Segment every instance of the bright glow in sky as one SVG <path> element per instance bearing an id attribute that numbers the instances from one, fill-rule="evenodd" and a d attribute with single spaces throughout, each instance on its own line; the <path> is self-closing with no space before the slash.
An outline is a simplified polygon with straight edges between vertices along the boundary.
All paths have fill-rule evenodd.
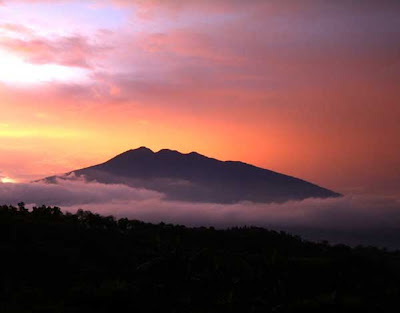
<path id="1" fill-rule="evenodd" d="M 400 149 L 398 137 L 400 130 L 400 57 L 400 2 L 396 0 L 330 1 L 289 1 L 174 0 L 156 1 L 126 0 L 85 1 L 3 0 L 0 6 L 0 172 L 19 181 L 26 181 L 95 164 L 131 148 L 146 146 L 154 150 L 169 148 L 184 152 L 197 151 L 215 158 L 240 160 L 308 180 L 339 192 L 366 191 L 394 193 L 400 189 Z"/>
<path id="2" fill-rule="evenodd" d="M 87 74 L 85 70 L 52 64 L 45 64 L 41 65 L 28 63 L 13 55 L 0 50 L 0 81 L 17 84 L 29 84 L 42 83 L 56 81 L 63 81 L 67 82 L 74 81 L 83 82 L 88 80 Z"/>
<path id="3" fill-rule="evenodd" d="M 17 181 L 11 178 L 7 177 L 2 177 L 4 178 L 0 178 L 1 182 L 4 183 L 17 183 Z"/>

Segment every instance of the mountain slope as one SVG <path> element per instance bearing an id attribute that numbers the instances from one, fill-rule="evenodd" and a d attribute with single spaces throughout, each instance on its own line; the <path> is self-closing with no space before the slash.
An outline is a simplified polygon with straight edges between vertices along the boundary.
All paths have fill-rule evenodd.
<path id="1" fill-rule="evenodd" d="M 203 156 L 195 152 L 184 154 L 172 150 L 164 149 L 156 153 L 145 147 L 137 148 L 118 155 L 105 163 L 67 173 L 64 177 L 72 173 L 78 176 L 84 175 L 87 180 L 91 181 L 95 180 L 104 183 L 122 183 L 131 186 L 155 190 L 166 194 L 167 199 L 203 202 L 232 203 L 240 201 L 267 202 L 280 202 L 303 199 L 313 197 L 319 198 L 336 197 L 341 195 L 329 190 L 299 179 L 236 161 L 221 161 Z M 46 181 L 55 182 L 55 177 L 47 177 Z"/>

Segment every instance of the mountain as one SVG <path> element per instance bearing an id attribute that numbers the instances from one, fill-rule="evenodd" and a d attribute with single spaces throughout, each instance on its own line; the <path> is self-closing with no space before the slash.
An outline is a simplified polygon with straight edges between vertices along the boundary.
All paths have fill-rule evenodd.
<path id="1" fill-rule="evenodd" d="M 167 199 L 200 202 L 233 203 L 241 201 L 264 202 L 282 202 L 290 200 L 299 200 L 312 197 L 318 198 L 339 197 L 339 194 L 306 181 L 240 162 L 236 161 L 222 161 L 207 157 L 195 152 L 184 154 L 174 150 L 163 149 L 156 153 L 144 146 L 137 149 L 126 151 L 104 163 L 67 173 L 58 178 L 69 179 L 74 172 L 75 176 L 83 176 L 89 181 L 96 181 L 107 184 L 114 183 L 121 183 L 134 187 L 155 190 L 165 194 Z M 48 182 L 55 182 L 56 176 L 44 178 Z"/>

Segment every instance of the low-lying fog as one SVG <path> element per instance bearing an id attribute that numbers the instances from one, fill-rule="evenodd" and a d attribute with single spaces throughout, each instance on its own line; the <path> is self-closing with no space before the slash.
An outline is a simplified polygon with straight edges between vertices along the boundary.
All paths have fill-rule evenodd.
<path id="1" fill-rule="evenodd" d="M 58 184 L 30 183 L 13 184 L 9 183 L 0 183 L 0 204 L 16 204 L 22 201 L 29 206 L 45 204 L 59 206 L 65 211 L 75 212 L 79 208 L 106 215 L 112 215 L 119 218 L 124 217 L 157 223 L 161 222 L 179 224 L 190 226 L 213 226 L 217 228 L 223 228 L 235 226 L 258 226 L 276 230 L 282 230 L 300 235 L 304 238 L 318 241 L 325 240 L 335 243 L 374 245 L 384 246 L 390 248 L 400 248 L 400 203 L 399 198 L 368 195 L 347 195 L 341 198 L 319 199 L 308 199 L 301 201 L 291 201 L 281 204 L 272 203 L 266 204 L 245 202 L 234 204 L 199 203 L 171 201 L 165 200 L 163 194 L 149 190 L 132 188 L 124 185 L 109 185 L 97 183 L 88 183 L 82 180 L 59 180 Z"/>

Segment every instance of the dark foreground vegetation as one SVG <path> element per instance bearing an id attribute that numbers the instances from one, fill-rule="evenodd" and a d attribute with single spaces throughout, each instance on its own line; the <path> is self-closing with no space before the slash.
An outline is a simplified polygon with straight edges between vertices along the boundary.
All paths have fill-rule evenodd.
<path id="1" fill-rule="evenodd" d="M 164 224 L 155 225 L 132 220 L 105 217 L 85 211 L 79 211 L 75 214 L 63 214 L 58 207 L 38 207 L 29 212 L 21 203 L 18 207 L 0 206 L 0 248 L 2 265 L 0 287 L 0 311 L 9 313 L 16 312 L 266 312 L 396 312 L 399 306 L 400 288 L 400 254 L 369 247 L 351 248 L 343 245 L 331 246 L 326 243 L 311 243 L 291 235 L 258 228 L 237 228 L 226 230 L 215 230 L 211 228 L 188 228 Z"/>

